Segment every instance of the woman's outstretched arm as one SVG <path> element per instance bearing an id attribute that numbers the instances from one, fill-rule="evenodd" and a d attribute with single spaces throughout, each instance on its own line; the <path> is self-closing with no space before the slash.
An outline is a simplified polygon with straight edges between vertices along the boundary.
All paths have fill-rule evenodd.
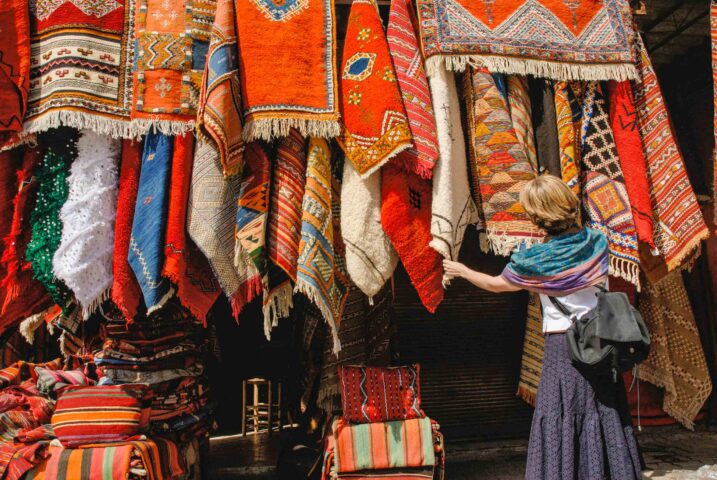
<path id="1" fill-rule="evenodd" d="M 496 293 L 520 291 L 521 288 L 509 283 L 501 276 L 492 276 L 476 271 L 470 269 L 462 263 L 445 259 L 443 263 L 445 274 L 450 279 L 458 277 L 463 278 L 478 287 L 485 290 Z"/>

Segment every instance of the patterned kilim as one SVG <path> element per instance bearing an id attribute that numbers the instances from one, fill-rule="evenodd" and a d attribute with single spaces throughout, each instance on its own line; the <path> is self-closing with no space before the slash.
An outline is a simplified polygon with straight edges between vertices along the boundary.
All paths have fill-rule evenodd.
<path id="1" fill-rule="evenodd" d="M 178 299 L 199 321 L 206 322 L 206 315 L 220 294 L 221 290 L 206 259 L 186 233 L 187 203 L 190 187 L 194 148 L 194 137 L 189 134 L 174 137 L 173 154 L 171 164 L 171 172 L 163 265 L 162 274 L 176 285 Z"/>
<path id="2" fill-rule="evenodd" d="M 280 140 L 277 147 L 273 170 L 267 235 L 269 266 L 269 290 L 267 304 L 273 325 L 275 319 L 286 317 L 292 305 L 293 286 L 291 282 L 296 282 L 297 270 L 297 263 L 301 233 L 302 204 L 306 179 L 306 151 L 307 143 L 302 135 L 293 128 L 286 137 Z"/>
<path id="3" fill-rule="evenodd" d="M 488 242 L 492 251 L 499 255 L 509 255 L 513 250 L 522 245 L 529 246 L 541 240 L 543 235 L 532 222 L 519 202 L 519 195 L 524 185 L 535 177 L 535 173 L 527 157 L 523 146 L 518 142 L 505 99 L 496 86 L 492 75 L 484 70 L 470 68 L 464 77 L 465 81 L 464 91 L 467 97 L 468 123 L 470 142 L 470 166 L 473 177 L 473 190 L 479 189 L 479 193 L 473 196 L 475 204 L 481 202 Z"/>
<path id="4" fill-rule="evenodd" d="M 233 313 L 236 318 L 239 314 L 238 301 L 241 296 L 240 287 L 243 282 L 234 268 L 235 233 L 238 192 L 240 179 L 237 175 L 225 179 L 216 144 L 200 139 L 196 144 L 188 206 L 187 229 L 191 238 L 207 258 L 222 289 L 232 303 Z"/>
<path id="5" fill-rule="evenodd" d="M 218 0 L 215 18 L 211 33 L 198 109 L 197 119 L 202 130 L 216 143 L 225 175 L 232 175 L 240 172 L 242 165 L 242 154 L 244 147 L 242 136 L 241 89 L 239 79 L 235 5 L 233 0 Z"/>
<path id="6" fill-rule="evenodd" d="M 392 1 L 387 32 L 387 39 L 397 78 L 413 139 L 414 146 L 403 152 L 394 160 L 394 164 L 399 164 L 408 171 L 427 179 L 431 178 L 433 169 L 438 159 L 438 150 L 435 120 L 431 98 L 415 28 L 414 10 L 409 0 Z"/>
<path id="7" fill-rule="evenodd" d="M 244 297 L 240 299 L 240 309 L 258 294 L 263 293 L 266 297 L 268 288 L 268 263 L 266 247 L 266 236 L 269 207 L 269 200 L 271 185 L 271 163 L 260 141 L 254 141 L 247 145 L 244 154 L 244 168 L 238 201 L 235 236 L 236 240 L 234 261 L 237 271 L 247 273 L 246 281 L 239 289 L 244 292 Z M 264 326 L 265 335 L 269 335 L 272 324 L 265 316 Z"/>
<path id="8" fill-rule="evenodd" d="M 511 118 L 518 142 L 522 145 L 526 152 L 528 159 L 536 172 L 538 171 L 538 167 L 537 152 L 535 144 L 534 131 L 532 123 L 532 115 L 531 102 L 528 87 L 528 80 L 526 76 L 510 75 L 507 80 L 508 99 L 510 110 Z"/>
<path id="9" fill-rule="evenodd" d="M 580 133 L 581 123 L 574 121 L 572 104 L 577 103 L 569 82 L 560 81 L 554 83 L 555 105 L 560 154 L 561 178 L 579 198 L 580 196 Z"/>
<path id="10" fill-rule="evenodd" d="M 444 0 L 418 0 L 417 4 L 421 29 L 422 43 L 430 77 L 439 65 L 444 63 L 448 69 L 462 70 L 469 64 L 486 66 L 491 72 L 531 75 L 559 80 L 579 79 L 586 80 L 602 80 L 635 78 L 633 45 L 635 34 L 628 0 L 590 0 L 574 1 L 552 0 L 504 0 L 500 1 Z"/>
<path id="11" fill-rule="evenodd" d="M 129 322 L 133 321 L 139 307 L 141 296 L 141 291 L 128 261 L 129 246 L 140 175 L 142 148 L 141 143 L 124 139 L 122 147 L 122 157 L 120 169 L 119 187 L 115 223 L 115 238 L 112 269 L 113 273 L 113 281 L 111 295 L 112 300 Z"/>
<path id="12" fill-rule="evenodd" d="M 390 164 L 382 169 L 381 225 L 390 239 L 424 306 L 433 313 L 444 298 L 444 290 L 442 286 L 442 256 L 429 246 L 431 239 L 431 214 L 432 196 L 431 183 Z"/>
<path id="13" fill-rule="evenodd" d="M 301 239 L 299 249 L 297 281 L 295 291 L 305 294 L 318 308 L 332 330 L 334 352 L 340 351 L 338 328 L 348 290 L 348 286 L 345 279 L 336 269 L 336 261 L 334 252 L 335 236 L 332 208 L 332 175 L 330 162 L 331 154 L 328 143 L 324 139 L 310 138 L 307 160 L 306 187 L 302 205 L 302 216 Z"/>
<path id="14" fill-rule="evenodd" d="M 245 110 L 244 139 L 249 140 L 261 138 L 267 140 L 288 135 L 290 127 L 297 128 L 304 136 L 332 138 L 340 133 L 336 60 L 336 30 L 333 0 L 292 0 L 288 1 L 266 0 L 235 0 L 240 61 L 242 68 L 242 94 Z"/>
<path id="15" fill-rule="evenodd" d="M 0 29 L 3 33 L 3 41 L 0 45 L 0 147 L 13 133 L 22 131 L 22 123 L 27 107 L 27 100 L 29 89 L 30 57 L 30 29 L 27 2 L 20 0 L 12 0 L 3 3 L 0 9 Z"/>
<path id="16" fill-rule="evenodd" d="M 520 376 L 517 395 L 531 405 L 535 405 L 540 377 L 542 370 L 544 343 L 544 337 L 542 329 L 542 309 L 538 294 L 530 292 L 527 310 L 527 315 L 521 362 Z"/>
<path id="17" fill-rule="evenodd" d="M 653 213 L 650 201 L 650 195 L 644 149 L 638 126 L 637 113 L 630 83 L 629 81 L 619 82 L 612 81 L 607 83 L 608 102 L 610 111 L 609 116 L 623 175 L 639 240 L 648 244 L 651 248 L 655 248 L 654 237 Z"/>
<path id="18" fill-rule="evenodd" d="M 593 82 L 588 85 L 583 112 L 583 136 L 581 157 L 584 171 L 583 178 L 583 206 L 587 213 L 586 226 L 602 231 L 607 236 L 609 245 L 609 266 L 610 274 L 624 279 L 639 287 L 639 255 L 636 232 L 629 201 L 614 139 L 603 97 L 598 84 Z"/>
<path id="19" fill-rule="evenodd" d="M 640 365 L 640 377 L 657 386 L 665 389 L 662 409 L 689 429 L 694 429 L 694 420 L 713 389 L 700 337 L 683 280 L 680 272 L 673 272 L 663 280 L 656 284 L 649 284 L 640 298 L 640 309 L 650 333 L 651 341 L 650 356 Z"/>
<path id="20" fill-rule="evenodd" d="M 358 173 L 365 179 L 400 152 L 412 146 L 411 131 L 393 66 L 388 45 L 375 0 L 357 0 L 352 3 L 343 54 L 341 77 L 341 109 L 343 128 L 339 140 L 348 160 L 352 162 Z"/>
<path id="21" fill-rule="evenodd" d="M 351 280 L 364 294 L 371 298 L 379 292 L 392 276 L 398 263 L 398 257 L 381 224 L 381 175 L 375 174 L 363 180 L 350 161 L 346 161 L 344 166 L 341 195 L 341 234 L 346 247 L 346 267 Z"/>
<path id="22" fill-rule="evenodd" d="M 128 137 L 131 133 L 129 125 L 132 90 L 132 33 L 134 0 L 55 0 L 30 2 L 31 24 L 31 55 L 30 88 L 25 128 L 30 131 L 40 131 L 61 125 L 92 129 L 98 133 L 118 137 Z"/>
<path id="23" fill-rule="evenodd" d="M 203 76 L 216 5 L 216 0 L 187 0 L 179 3 L 166 0 L 133 0 L 137 2 L 134 20 L 135 64 L 132 79 L 133 87 L 132 118 L 133 132 L 139 134 L 147 132 L 151 129 L 167 134 L 180 134 L 193 128 L 199 102 Z"/>
<path id="24" fill-rule="evenodd" d="M 680 151 L 673 134 L 668 113 L 655 73 L 641 38 L 637 36 L 639 80 L 632 85 L 638 114 L 638 124 L 643 141 L 647 163 L 648 181 L 653 213 L 655 217 L 654 230 L 654 238 L 656 246 L 665 259 L 669 270 L 680 267 L 693 251 L 699 247 L 701 241 L 709 236 L 709 231 L 705 223 L 688 177 Z"/>

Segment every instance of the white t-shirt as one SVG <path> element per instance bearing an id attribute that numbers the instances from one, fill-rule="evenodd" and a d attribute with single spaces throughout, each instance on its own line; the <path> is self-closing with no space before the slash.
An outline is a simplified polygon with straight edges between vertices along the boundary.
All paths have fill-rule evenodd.
<path id="1" fill-rule="evenodd" d="M 566 307 L 568 311 L 580 318 L 597 306 L 597 295 L 599 289 L 593 286 L 578 291 L 569 295 L 555 298 Z M 566 331 L 571 325 L 571 320 L 556 308 L 547 295 L 540 294 L 543 316 L 543 323 L 542 327 L 543 333 L 554 333 Z"/>

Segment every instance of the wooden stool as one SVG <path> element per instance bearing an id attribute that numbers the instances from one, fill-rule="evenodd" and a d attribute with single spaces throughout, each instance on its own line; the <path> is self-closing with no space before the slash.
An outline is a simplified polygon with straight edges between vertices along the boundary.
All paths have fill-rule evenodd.
<path id="1" fill-rule="evenodd" d="M 270 436 L 274 428 L 280 430 L 282 426 L 281 419 L 281 383 L 259 378 L 253 378 L 242 382 L 242 436 L 247 435 L 247 422 L 251 423 L 251 433 L 258 433 L 266 431 Z M 247 405 L 247 387 L 252 387 L 252 404 Z M 274 396 L 274 390 L 276 387 L 276 396 Z"/>

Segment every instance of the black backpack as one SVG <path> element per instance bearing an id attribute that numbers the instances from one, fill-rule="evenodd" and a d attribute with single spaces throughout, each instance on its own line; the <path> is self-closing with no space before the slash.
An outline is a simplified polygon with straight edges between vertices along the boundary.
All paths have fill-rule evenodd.
<path id="1" fill-rule="evenodd" d="M 638 310 L 633 307 L 623 292 L 609 292 L 598 286 L 600 290 L 597 294 L 598 300 L 597 306 L 578 320 L 563 304 L 554 297 L 549 297 L 555 307 L 573 321 L 566 333 L 568 346 L 573 364 L 587 373 L 602 376 L 611 375 L 616 382 L 618 374 L 629 370 L 643 362 L 648 356 L 650 349 L 650 340 L 647 328 Z"/>

